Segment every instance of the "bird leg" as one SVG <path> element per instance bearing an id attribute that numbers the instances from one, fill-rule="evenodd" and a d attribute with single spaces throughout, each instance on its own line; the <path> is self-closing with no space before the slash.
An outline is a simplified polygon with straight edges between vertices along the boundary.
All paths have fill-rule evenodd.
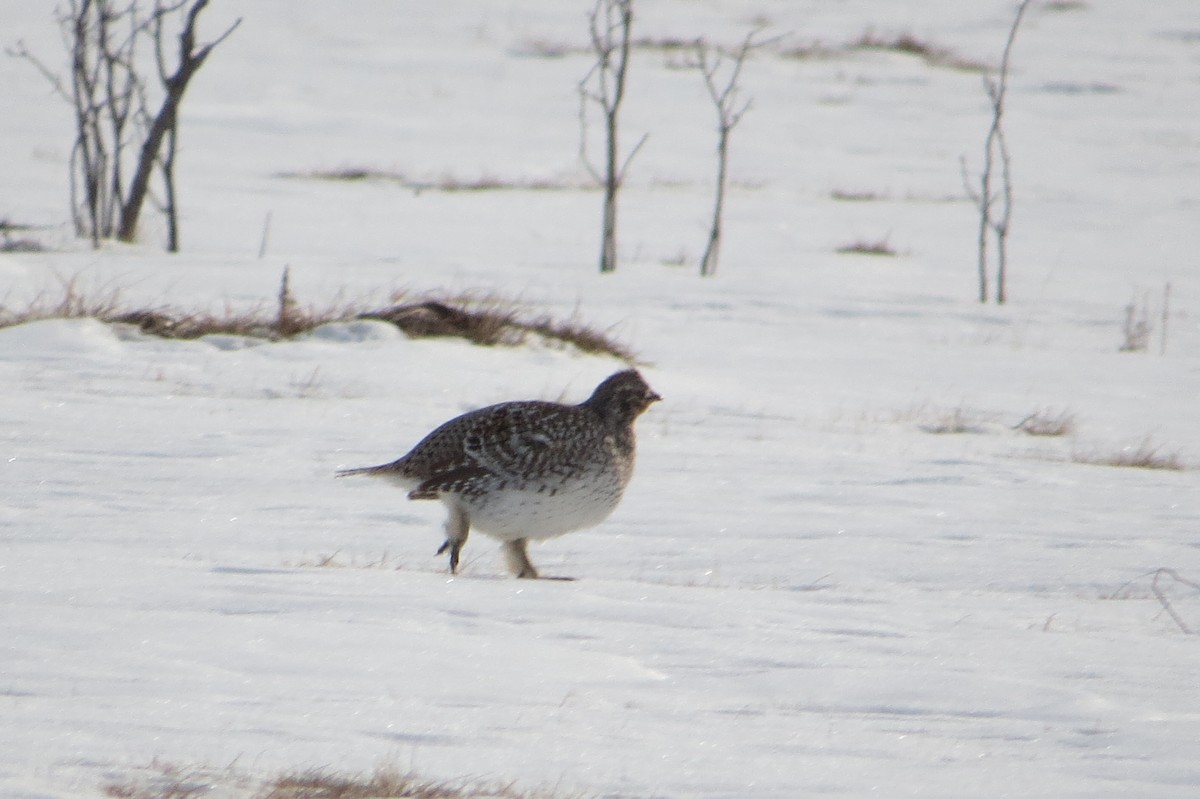
<path id="1" fill-rule="evenodd" d="M 448 505 L 449 514 L 445 526 L 447 538 L 434 555 L 438 556 L 449 550 L 450 572 L 456 574 L 461 550 L 466 543 L 469 532 L 469 519 L 466 513 L 459 508 Z"/>
<path id="2" fill-rule="evenodd" d="M 521 538 L 504 542 L 503 547 L 504 556 L 509 569 L 517 578 L 538 578 L 539 574 L 528 558 L 526 550 L 527 539 Z"/>

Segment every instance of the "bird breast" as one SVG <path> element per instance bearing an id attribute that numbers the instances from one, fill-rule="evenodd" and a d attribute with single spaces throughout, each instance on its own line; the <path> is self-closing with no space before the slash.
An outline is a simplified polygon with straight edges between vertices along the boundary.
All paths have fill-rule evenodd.
<path id="1" fill-rule="evenodd" d="M 610 472 L 551 483 L 526 482 L 521 485 L 508 485 L 498 490 L 479 495 L 445 494 L 441 499 L 466 511 L 474 528 L 495 538 L 508 541 L 519 538 L 540 539 L 551 538 L 598 524 L 610 515 L 621 499 L 625 483 L 616 475 Z"/>

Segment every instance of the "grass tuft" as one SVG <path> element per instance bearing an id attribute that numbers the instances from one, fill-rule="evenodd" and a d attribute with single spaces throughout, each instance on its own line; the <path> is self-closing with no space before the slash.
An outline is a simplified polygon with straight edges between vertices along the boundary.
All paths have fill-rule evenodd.
<path id="1" fill-rule="evenodd" d="M 920 429 L 930 434 L 943 435 L 978 434 L 985 432 L 984 426 L 974 418 L 974 414 L 961 407 L 941 412 L 929 421 L 920 425 Z"/>
<path id="2" fill-rule="evenodd" d="M 895 257 L 899 255 L 886 238 L 874 241 L 860 240 L 837 248 L 836 252 L 840 254 L 855 254 L 890 257 Z"/>
<path id="3" fill-rule="evenodd" d="M 881 50 L 919 57 L 932 66 L 940 66 L 965 71 L 984 72 L 989 68 L 986 64 L 960 56 L 952 51 L 921 40 L 911 33 L 907 32 L 889 36 L 882 36 L 868 29 L 855 41 L 848 46 L 852 50 Z"/>
<path id="4" fill-rule="evenodd" d="M 610 355 L 631 364 L 638 360 L 632 350 L 615 340 L 608 331 L 596 329 L 574 320 L 560 321 L 547 316 L 527 317 L 511 302 L 492 295 L 480 297 L 463 296 L 407 302 L 362 314 L 358 318 L 383 320 L 394 324 L 412 338 L 455 336 L 483 346 L 521 346 L 536 340 L 570 346 L 584 353 Z"/>
<path id="5" fill-rule="evenodd" d="M 832 200 L 843 202 L 870 202 L 884 200 L 888 197 L 882 193 L 871 191 L 838 190 L 834 189 L 830 195 Z"/>
<path id="6" fill-rule="evenodd" d="M 342 167 L 331 169 L 318 169 L 305 172 L 280 172 L 276 176 L 282 178 L 354 183 L 371 181 L 393 183 L 419 194 L 426 191 L 453 193 L 508 191 L 553 191 L 586 190 L 595 188 L 594 184 L 565 178 L 505 178 L 487 175 L 466 178 L 449 174 L 433 179 L 419 179 L 399 171 L 361 167 Z"/>
<path id="7" fill-rule="evenodd" d="M 501 794 L 475 792 L 470 786 L 450 785 L 388 770 L 379 770 L 365 777 L 346 776 L 317 769 L 303 772 L 283 775 L 271 781 L 256 795 L 255 799 L 461 799 L 478 796 L 505 796 Z"/>
<path id="8" fill-rule="evenodd" d="M 1164 452 L 1161 445 L 1154 444 L 1149 436 L 1136 446 L 1126 446 L 1117 452 L 1105 455 L 1101 454 L 1076 452 L 1072 454 L 1072 461 L 1083 464 L 1127 468 L 1135 468 L 1157 470 L 1184 471 L 1186 468 L 1178 451 Z"/>
<path id="9" fill-rule="evenodd" d="M 213 793 L 233 799 L 570 799 L 563 793 L 517 789 L 513 784 L 466 779 L 459 781 L 439 781 L 385 767 L 363 775 L 337 773 L 323 768 L 284 773 L 265 782 L 228 770 L 186 769 L 156 761 L 150 765 L 144 774 L 125 780 L 108 782 L 102 789 L 108 799 L 193 799 Z"/>
<path id="10" fill-rule="evenodd" d="M 189 769 L 155 760 L 149 767 L 149 774 L 138 778 L 108 782 L 102 786 L 103 795 L 112 799 L 197 799 L 208 793 L 219 778 L 203 769 Z"/>
<path id="11" fill-rule="evenodd" d="M 1074 414 L 1067 411 L 1055 412 L 1044 410 L 1039 410 L 1019 422 L 1014 428 L 1028 435 L 1039 437 L 1058 437 L 1072 435 L 1076 430 L 1076 419 Z"/>

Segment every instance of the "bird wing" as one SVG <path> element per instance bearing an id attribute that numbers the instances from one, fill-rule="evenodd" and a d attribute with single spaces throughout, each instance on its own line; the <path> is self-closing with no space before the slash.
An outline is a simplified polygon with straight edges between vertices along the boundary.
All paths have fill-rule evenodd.
<path id="1" fill-rule="evenodd" d="M 408 494 L 408 499 L 436 499 L 442 493 L 476 493 L 485 481 L 496 476 L 479 465 L 465 465 L 435 474 L 422 482 Z"/>
<path id="2" fill-rule="evenodd" d="M 531 473 L 545 470 L 546 466 L 566 459 L 566 452 L 570 443 L 566 438 L 552 434 L 557 414 L 544 408 L 532 409 L 518 407 L 508 409 L 503 416 L 493 417 L 487 427 L 474 430 L 464 437 L 463 452 L 470 461 L 503 480 L 522 482 Z M 532 414 L 540 418 L 529 419 Z"/>

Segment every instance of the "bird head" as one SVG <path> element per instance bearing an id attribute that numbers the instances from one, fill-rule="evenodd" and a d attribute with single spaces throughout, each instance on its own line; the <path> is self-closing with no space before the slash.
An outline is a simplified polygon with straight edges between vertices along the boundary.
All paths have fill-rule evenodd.
<path id="1" fill-rule="evenodd" d="M 584 405 L 592 408 L 607 419 L 626 424 L 630 424 L 653 403 L 662 399 L 660 395 L 653 391 L 637 371 L 632 369 L 615 373 L 601 383 Z"/>

